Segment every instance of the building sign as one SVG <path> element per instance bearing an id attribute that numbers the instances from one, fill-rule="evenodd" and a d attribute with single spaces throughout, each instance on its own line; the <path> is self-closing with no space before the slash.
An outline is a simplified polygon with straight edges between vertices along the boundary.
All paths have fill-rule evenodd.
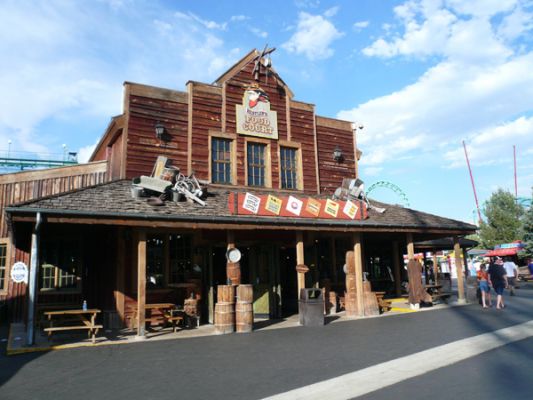
<path id="1" fill-rule="evenodd" d="M 325 199 L 319 199 L 302 196 L 284 196 L 262 195 L 253 195 L 249 193 L 230 193 L 228 200 L 229 211 L 234 215 L 251 215 L 269 217 L 306 218 L 325 219 L 354 220 L 361 220 L 367 218 L 367 208 L 365 203 L 359 200 L 346 201 Z"/>
<path id="2" fill-rule="evenodd" d="M 259 210 L 261 199 L 249 193 L 246 193 L 243 203 L 242 208 L 256 215 Z"/>
<path id="3" fill-rule="evenodd" d="M 252 84 L 245 90 L 242 105 L 236 105 L 236 129 L 239 134 L 274 139 L 278 140 L 277 115 L 277 111 L 270 111 L 270 101 L 267 93 L 256 84 Z"/>
<path id="4" fill-rule="evenodd" d="M 275 214 L 275 215 L 279 215 L 282 205 L 282 200 L 272 195 L 268 195 L 267 201 L 266 204 L 266 210 L 267 210 Z"/>
<path id="5" fill-rule="evenodd" d="M 25 263 L 21 262 L 17 262 L 12 266 L 10 276 L 11 274 L 11 279 L 16 283 L 28 283 L 28 269 Z"/>

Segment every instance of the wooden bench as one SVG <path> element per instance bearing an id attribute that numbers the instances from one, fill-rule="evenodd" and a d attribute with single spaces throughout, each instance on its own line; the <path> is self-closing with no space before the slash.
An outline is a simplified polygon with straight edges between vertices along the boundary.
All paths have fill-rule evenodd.
<path id="1" fill-rule="evenodd" d="M 450 292 L 438 292 L 431 294 L 432 302 L 434 303 L 437 301 L 442 301 L 442 302 L 447 304 L 448 300 L 452 295 L 452 293 Z"/>
<path id="2" fill-rule="evenodd" d="M 96 317 L 101 311 L 96 309 L 81 310 L 78 309 L 74 310 L 67 310 L 49 311 L 44 313 L 47 318 L 49 326 L 43 330 L 48 333 L 48 337 L 50 341 L 53 332 L 76 330 L 87 330 L 89 339 L 92 335 L 92 343 L 95 344 L 95 337 L 98 332 L 98 330 L 104 327 L 95 323 Z"/>
<path id="3" fill-rule="evenodd" d="M 174 334 L 176 331 L 176 329 L 179 324 L 179 323 L 183 322 L 184 317 L 183 315 L 183 311 L 179 310 L 170 310 L 164 313 L 164 318 L 166 323 L 172 323 Z"/>
<path id="4" fill-rule="evenodd" d="M 43 329 L 48 325 L 48 319 L 45 313 L 51 311 L 80 309 L 80 304 L 68 303 L 38 303 L 36 306 L 35 316 L 36 316 L 35 320 L 38 328 Z"/>
<path id="5" fill-rule="evenodd" d="M 386 292 L 375 292 L 375 294 L 377 298 L 379 307 L 381 312 L 383 313 L 391 310 L 392 308 L 392 303 L 390 300 L 384 299 L 384 294 L 385 296 Z"/>

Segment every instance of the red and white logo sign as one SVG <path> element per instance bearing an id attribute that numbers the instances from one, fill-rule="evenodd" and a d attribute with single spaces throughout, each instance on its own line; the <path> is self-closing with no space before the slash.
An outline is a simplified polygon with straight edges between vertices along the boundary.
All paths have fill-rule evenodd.
<path id="1" fill-rule="evenodd" d="M 302 201 L 290 195 L 287 203 L 286 210 L 293 214 L 297 216 L 300 216 L 303 205 Z"/>

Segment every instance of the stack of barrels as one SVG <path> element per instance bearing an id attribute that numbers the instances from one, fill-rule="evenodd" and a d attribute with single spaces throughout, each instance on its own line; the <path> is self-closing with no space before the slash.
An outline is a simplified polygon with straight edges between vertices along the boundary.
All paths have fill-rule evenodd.
<path id="1" fill-rule="evenodd" d="M 217 292 L 217 302 L 215 306 L 215 333 L 220 334 L 224 334 L 231 333 L 235 331 L 240 333 L 251 332 L 253 328 L 253 285 L 219 285 Z M 236 289 L 236 298 L 235 295 L 235 287 Z"/>
<path id="2" fill-rule="evenodd" d="M 244 333 L 251 332 L 253 328 L 253 286 L 249 284 L 245 285 L 241 285 L 237 286 L 236 318 L 236 332 L 240 333 Z"/>
<path id="3" fill-rule="evenodd" d="M 345 304 L 346 316 L 355 316 L 359 315 L 357 306 L 356 287 L 355 262 L 355 257 L 353 251 L 348 251 L 346 254 L 346 281 Z"/>
<path id="4" fill-rule="evenodd" d="M 225 334 L 234 332 L 235 326 L 235 287 L 232 285 L 218 285 L 217 292 L 217 302 L 215 305 L 215 334 Z"/>

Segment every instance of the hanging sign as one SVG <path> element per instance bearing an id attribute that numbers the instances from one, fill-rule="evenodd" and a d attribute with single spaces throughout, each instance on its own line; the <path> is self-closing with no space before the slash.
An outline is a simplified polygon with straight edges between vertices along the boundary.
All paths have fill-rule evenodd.
<path id="1" fill-rule="evenodd" d="M 323 219 L 361 220 L 367 218 L 367 208 L 365 203 L 359 200 L 346 201 L 325 199 L 319 199 L 307 197 L 263 195 L 254 195 L 250 193 L 229 193 L 228 202 L 229 211 L 234 215 L 252 215 L 268 217 L 308 218 Z"/>
<path id="2" fill-rule="evenodd" d="M 278 140 L 277 115 L 277 111 L 270 111 L 270 103 L 268 94 L 256 84 L 251 84 L 244 92 L 242 105 L 236 104 L 236 127 L 237 133 L 245 135 L 274 139 Z"/>
<path id="3" fill-rule="evenodd" d="M 28 283 L 28 269 L 25 263 L 21 262 L 16 262 L 12 267 L 10 272 L 11 278 L 15 283 Z"/>

